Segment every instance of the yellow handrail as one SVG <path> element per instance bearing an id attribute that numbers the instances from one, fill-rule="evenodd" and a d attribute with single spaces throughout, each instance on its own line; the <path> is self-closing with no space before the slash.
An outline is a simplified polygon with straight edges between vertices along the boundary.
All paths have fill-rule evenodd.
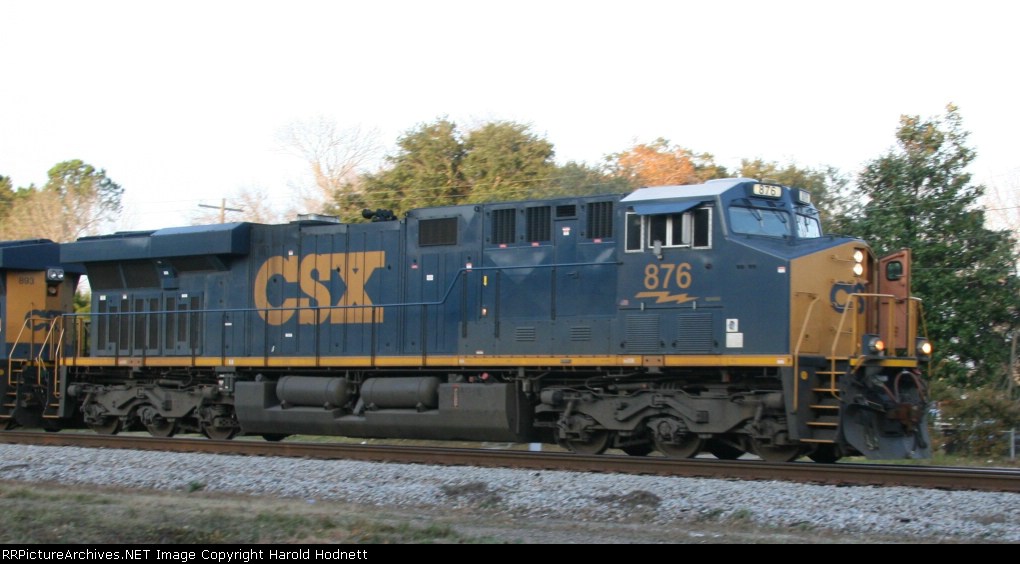
<path id="1" fill-rule="evenodd" d="M 819 295 L 814 295 L 814 297 L 809 305 L 802 324 L 794 352 L 793 387 L 793 406 L 796 410 L 799 405 L 799 365 L 800 351 L 806 334 L 809 321 L 814 307 L 820 300 Z"/>

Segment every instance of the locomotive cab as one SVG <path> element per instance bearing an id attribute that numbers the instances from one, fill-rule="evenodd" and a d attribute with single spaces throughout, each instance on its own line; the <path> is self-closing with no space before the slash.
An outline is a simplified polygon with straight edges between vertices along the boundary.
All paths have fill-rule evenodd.
<path id="1" fill-rule="evenodd" d="M 808 192 L 748 179 L 724 179 L 693 186 L 645 188 L 625 197 L 627 234 L 620 283 L 629 350 L 648 354 L 663 366 L 696 371 L 698 366 L 724 366 L 717 379 L 750 381 L 759 370 L 776 378 L 778 393 L 750 425 L 743 425 L 738 433 L 753 452 L 778 460 L 809 452 L 822 461 L 857 452 L 876 459 L 931 456 L 924 417 L 925 395 L 918 365 L 926 356 L 918 350 L 919 302 L 909 296 L 909 251 L 878 260 L 863 241 L 824 235 Z M 715 369 L 701 372 L 702 387 L 707 390 Z M 756 390 L 750 397 L 768 395 L 768 386 Z"/>
<path id="2" fill-rule="evenodd" d="M 59 245 L 46 239 L 0 243 L 0 402 L 0 423 L 6 427 L 27 426 L 57 428 L 60 420 L 70 414 L 60 402 L 62 384 L 57 368 L 57 360 L 67 352 L 58 337 L 65 330 L 62 314 L 73 311 L 74 294 L 81 271 L 80 267 L 62 264 L 59 259 Z"/>

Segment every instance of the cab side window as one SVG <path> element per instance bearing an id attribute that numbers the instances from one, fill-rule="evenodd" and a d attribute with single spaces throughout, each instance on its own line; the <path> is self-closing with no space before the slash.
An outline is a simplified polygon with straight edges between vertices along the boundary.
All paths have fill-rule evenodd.
<path id="1" fill-rule="evenodd" d="M 712 218 L 711 209 L 707 207 L 701 207 L 680 213 L 640 215 L 630 212 L 626 215 L 626 252 L 638 252 L 654 248 L 657 242 L 661 248 L 711 248 L 711 224 Z"/>

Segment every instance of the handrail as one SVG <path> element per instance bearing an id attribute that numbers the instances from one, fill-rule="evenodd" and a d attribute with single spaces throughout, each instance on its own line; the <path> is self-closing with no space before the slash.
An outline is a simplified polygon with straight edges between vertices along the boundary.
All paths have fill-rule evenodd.
<path id="1" fill-rule="evenodd" d="M 857 306 L 858 301 L 857 298 L 891 298 L 895 300 L 896 296 L 889 294 L 859 293 L 856 292 L 848 295 L 843 311 L 840 317 L 840 321 L 837 327 L 830 352 L 830 358 L 835 357 L 836 351 L 840 343 L 840 338 L 843 333 L 843 328 L 849 312 L 858 313 Z M 849 334 L 854 338 L 851 356 L 856 353 L 860 344 L 856 338 L 861 334 L 858 332 L 856 315 L 853 320 L 853 327 Z"/>
<path id="2" fill-rule="evenodd" d="M 10 352 L 8 356 L 7 369 L 8 385 L 14 385 L 13 376 L 13 365 L 16 359 L 15 354 L 17 348 L 20 344 L 26 329 L 30 327 L 38 318 L 33 315 L 25 319 L 19 332 L 14 341 L 11 343 Z M 27 360 L 31 362 L 31 350 L 35 345 L 35 331 L 31 330 L 29 333 L 31 340 L 29 344 L 30 351 Z"/>
<path id="3" fill-rule="evenodd" d="M 805 314 L 798 339 L 795 347 L 794 356 L 793 385 L 793 406 L 796 410 L 799 405 L 799 386 L 798 382 L 799 374 L 799 364 L 800 352 L 807 330 L 809 320 L 810 321 L 813 310 L 815 306 L 820 300 L 819 296 L 815 294 Z"/>

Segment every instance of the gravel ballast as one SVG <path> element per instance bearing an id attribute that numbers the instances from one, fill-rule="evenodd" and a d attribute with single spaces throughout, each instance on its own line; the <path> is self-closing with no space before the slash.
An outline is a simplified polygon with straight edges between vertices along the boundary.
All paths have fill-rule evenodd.
<path id="1" fill-rule="evenodd" d="M 636 522 L 663 527 L 706 520 L 740 522 L 777 530 L 796 527 L 893 538 L 949 541 L 1020 542 L 1020 494 L 936 490 L 896 487 L 842 487 L 786 483 L 606 474 L 379 463 L 61 447 L 0 445 L 0 480 L 141 488 L 171 491 L 202 491 L 344 502 L 390 507 L 494 510 L 520 518 L 566 520 L 582 523 Z"/>

